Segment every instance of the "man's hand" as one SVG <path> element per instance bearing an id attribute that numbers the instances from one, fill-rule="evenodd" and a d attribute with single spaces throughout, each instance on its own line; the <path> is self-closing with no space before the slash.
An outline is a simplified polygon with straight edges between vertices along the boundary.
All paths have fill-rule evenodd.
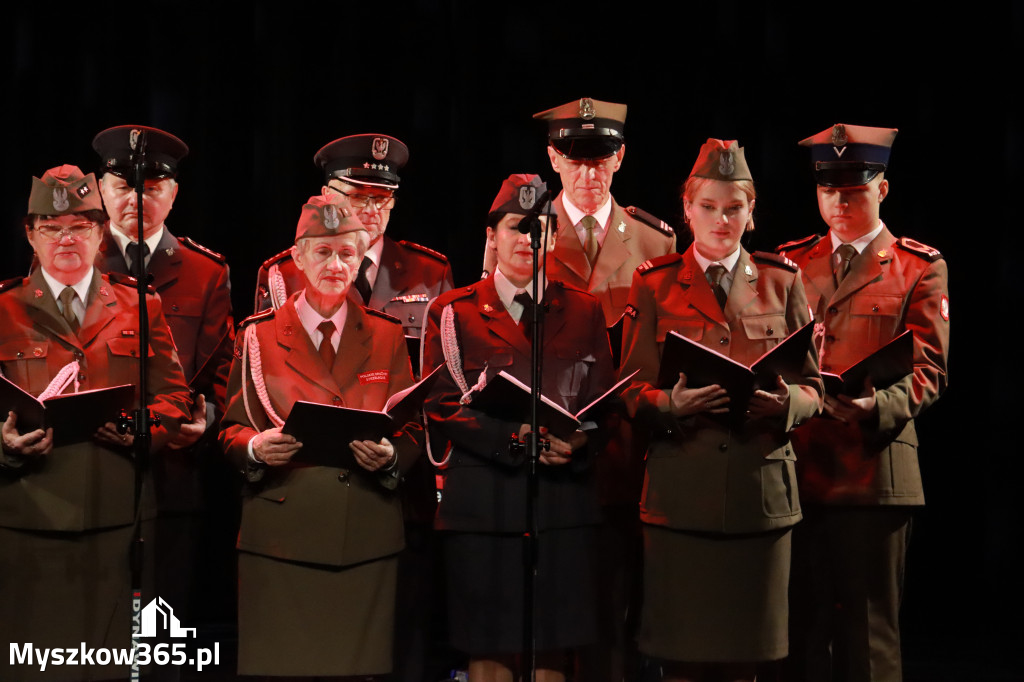
<path id="1" fill-rule="evenodd" d="M 859 398 L 854 398 L 844 395 L 833 397 L 826 394 L 824 405 L 825 412 L 831 416 L 845 423 L 856 423 L 877 416 L 876 392 L 869 376 L 865 380 L 864 390 Z"/>
<path id="2" fill-rule="evenodd" d="M 669 394 L 671 407 L 671 414 L 676 417 L 684 417 L 703 412 L 714 414 L 724 414 L 728 412 L 729 398 L 724 388 L 716 384 L 696 389 L 687 388 L 686 375 L 680 371 L 678 381 Z"/>
<path id="3" fill-rule="evenodd" d="M 178 449 L 185 448 L 193 444 L 201 438 L 207 427 L 207 414 L 205 397 L 202 393 L 198 393 L 192 409 L 192 420 L 181 424 L 179 432 L 167 446 L 171 449 Z"/>
<path id="4" fill-rule="evenodd" d="M 396 455 L 394 447 L 385 437 L 378 443 L 369 440 L 357 441 L 352 441 L 349 445 L 358 464 L 368 471 L 377 471 L 392 464 Z"/>
<path id="5" fill-rule="evenodd" d="M 281 433 L 281 427 L 277 427 L 260 432 L 252 441 L 254 457 L 257 461 L 262 462 L 269 466 L 281 466 L 288 463 L 303 445 L 292 436 Z"/>
<path id="6" fill-rule="evenodd" d="M 748 418 L 753 419 L 775 417 L 787 413 L 789 406 L 789 388 L 781 376 L 777 375 L 776 387 L 773 391 L 756 390 L 748 404 Z"/>
<path id="7" fill-rule="evenodd" d="M 53 429 L 49 428 L 45 432 L 40 428 L 25 434 L 20 434 L 16 428 L 17 418 L 13 411 L 9 411 L 7 417 L 2 427 L 2 449 L 5 454 L 26 457 L 39 456 L 49 454 L 53 448 Z"/>

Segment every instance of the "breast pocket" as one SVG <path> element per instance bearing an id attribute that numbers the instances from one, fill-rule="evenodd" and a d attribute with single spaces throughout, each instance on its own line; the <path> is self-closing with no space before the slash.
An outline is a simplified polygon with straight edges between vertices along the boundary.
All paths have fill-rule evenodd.
<path id="1" fill-rule="evenodd" d="M 0 345 L 0 365 L 6 378 L 26 391 L 36 396 L 46 388 L 50 381 L 48 365 L 49 342 L 29 339 L 18 339 Z"/>
<path id="2" fill-rule="evenodd" d="M 172 317 L 192 317 L 197 318 L 203 316 L 204 304 L 203 299 L 198 297 L 174 296 L 174 297 L 162 297 L 162 308 L 165 316 Z"/>
<path id="3" fill-rule="evenodd" d="M 686 318 L 672 317 L 659 317 L 657 321 L 657 343 L 663 343 L 669 332 L 675 332 L 693 341 L 701 341 L 704 334 L 705 324 L 703 319 L 691 317 Z"/>
<path id="4" fill-rule="evenodd" d="M 850 311 L 851 321 L 859 336 L 875 340 L 877 346 L 881 346 L 900 333 L 900 322 L 902 315 L 903 296 L 888 294 L 873 294 L 865 292 L 852 298 Z"/>
<path id="5" fill-rule="evenodd" d="M 558 381 L 558 393 L 565 399 L 575 399 L 580 393 L 581 386 L 585 386 L 585 382 L 592 371 L 596 358 L 591 354 L 584 355 L 581 350 L 563 349 L 558 349 L 556 353 L 559 368 Z"/>
<path id="6" fill-rule="evenodd" d="M 110 381 L 120 383 L 134 383 L 137 379 L 137 363 L 139 356 L 139 343 L 137 338 L 127 337 L 110 339 L 107 341 L 110 372 Z M 154 357 L 153 349 L 148 347 L 148 357 Z"/>
<path id="7" fill-rule="evenodd" d="M 787 337 L 789 332 L 784 312 L 774 313 L 745 317 L 741 320 L 745 335 L 751 341 L 757 355 L 763 354 L 775 346 Z"/>

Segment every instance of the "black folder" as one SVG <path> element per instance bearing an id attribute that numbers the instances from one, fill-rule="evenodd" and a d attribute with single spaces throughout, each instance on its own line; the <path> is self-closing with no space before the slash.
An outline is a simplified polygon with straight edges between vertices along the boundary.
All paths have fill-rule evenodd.
<path id="1" fill-rule="evenodd" d="M 856 397 L 863 393 L 865 380 L 869 376 L 875 389 L 887 388 L 913 372 L 913 334 L 911 330 L 907 330 L 899 336 L 839 374 L 822 372 L 826 393 L 833 396 L 844 395 Z"/>
<path id="2" fill-rule="evenodd" d="M 788 383 L 793 383 L 801 379 L 813 333 L 813 323 L 807 323 L 763 355 L 749 367 L 673 331 L 666 336 L 658 378 L 658 388 L 671 389 L 678 381 L 680 371 L 686 374 L 688 388 L 699 388 L 715 384 L 725 389 L 730 398 L 730 414 L 741 417 L 745 414 L 749 400 L 756 389 L 773 390 L 776 384 L 776 375 L 780 376 Z"/>
<path id="3" fill-rule="evenodd" d="M 390 437 L 407 423 L 415 420 L 424 400 L 444 365 L 440 365 L 421 381 L 391 396 L 381 411 L 365 410 L 296 400 L 281 432 L 293 436 L 304 445 L 292 459 L 297 463 L 353 469 L 359 467 L 348 445 L 352 440 L 367 440 L 378 442 L 385 437 Z"/>
<path id="4" fill-rule="evenodd" d="M 100 427 L 109 422 L 116 422 L 122 410 L 132 411 L 135 399 L 135 387 L 130 384 L 59 395 L 40 401 L 6 378 L 0 375 L 0 408 L 4 420 L 9 410 L 17 415 L 16 429 L 23 434 L 39 429 L 53 428 L 54 445 L 59 446 L 89 441 Z"/>

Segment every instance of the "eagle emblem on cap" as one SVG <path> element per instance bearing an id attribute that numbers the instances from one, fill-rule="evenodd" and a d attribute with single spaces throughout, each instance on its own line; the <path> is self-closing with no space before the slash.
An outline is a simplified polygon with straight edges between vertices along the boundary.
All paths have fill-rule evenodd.
<path id="1" fill-rule="evenodd" d="M 390 141 L 387 138 L 375 137 L 372 142 L 371 152 L 373 157 L 378 160 L 382 160 L 386 158 Z"/>
<path id="2" fill-rule="evenodd" d="M 328 205 L 323 208 L 323 219 L 325 228 L 330 231 L 334 231 L 338 229 L 340 225 L 340 220 L 336 206 Z"/>
<path id="3" fill-rule="evenodd" d="M 53 190 L 53 198 L 52 203 L 55 211 L 60 212 L 66 211 L 69 207 L 68 192 L 66 187 L 55 187 Z"/>
<path id="4" fill-rule="evenodd" d="M 129 133 L 129 145 L 131 150 L 136 151 L 141 130 L 137 129 L 132 129 Z"/>
<path id="5" fill-rule="evenodd" d="M 735 161 L 732 152 L 728 150 L 725 150 L 721 152 L 719 159 L 719 172 L 722 176 L 729 177 L 733 175 L 735 171 Z"/>
<path id="6" fill-rule="evenodd" d="M 585 120 L 592 120 L 596 115 L 596 111 L 594 105 L 593 100 L 589 98 L 581 98 L 578 113 L 579 117 Z"/>
<path id="7" fill-rule="evenodd" d="M 533 208 L 536 202 L 536 187 L 532 185 L 524 185 L 519 188 L 519 196 L 518 200 L 521 207 L 525 210 L 529 210 Z"/>
<path id="8" fill-rule="evenodd" d="M 831 134 L 831 141 L 833 146 L 838 147 L 844 147 L 848 142 L 848 138 L 845 130 L 845 126 L 841 124 L 837 124 L 833 126 Z"/>

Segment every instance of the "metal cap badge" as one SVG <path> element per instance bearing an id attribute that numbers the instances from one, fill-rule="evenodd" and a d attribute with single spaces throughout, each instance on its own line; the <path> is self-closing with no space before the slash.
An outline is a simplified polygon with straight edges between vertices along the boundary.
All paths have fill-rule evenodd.
<path id="1" fill-rule="evenodd" d="M 821 185 L 831 187 L 857 186 L 866 184 L 881 172 L 888 169 L 891 147 L 898 130 L 838 123 L 812 136 L 800 141 L 800 145 L 810 147 L 816 182 Z"/>
<path id="2" fill-rule="evenodd" d="M 746 162 L 743 148 L 739 146 L 737 140 L 724 140 L 713 138 L 709 138 L 702 146 L 698 157 L 689 176 L 701 177 L 725 181 L 752 180 L 752 176 Z"/>

